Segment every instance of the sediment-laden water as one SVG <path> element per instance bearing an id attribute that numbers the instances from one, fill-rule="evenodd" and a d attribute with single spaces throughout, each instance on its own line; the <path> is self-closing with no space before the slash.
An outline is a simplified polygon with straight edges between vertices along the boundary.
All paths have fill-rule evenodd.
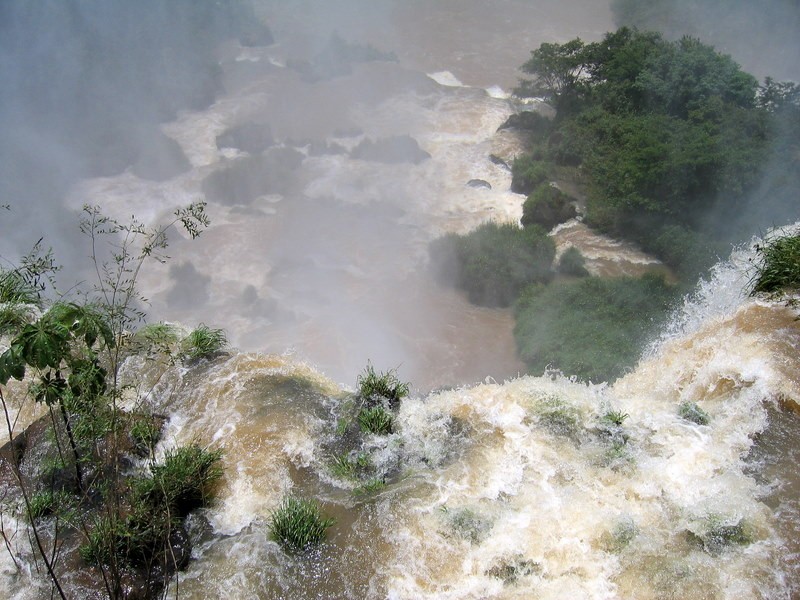
<path id="1" fill-rule="evenodd" d="M 691 298 L 634 370 L 614 384 L 587 385 L 553 373 L 519 379 L 508 312 L 477 308 L 429 279 L 425 270 L 427 242 L 444 231 L 466 231 L 486 219 L 517 220 L 523 198 L 509 192 L 510 172 L 488 156 L 500 148 L 511 156 L 515 142 L 494 132 L 513 110 L 506 94 L 529 50 L 543 41 L 596 38 L 611 27 L 607 9 L 594 2 L 503 2 L 377 2 L 341 21 L 304 18 L 296 7 L 325 3 L 265 3 L 262 9 L 277 38 L 274 47 L 247 49 L 232 45 L 221 55 L 227 90 L 208 110 L 184 113 L 162 130 L 180 144 L 192 168 L 162 183 L 125 175 L 84 181 L 69 194 L 71 204 L 96 203 L 112 214 L 158 221 L 178 204 L 206 198 L 213 225 L 198 241 L 173 240 L 171 263 L 151 269 L 142 281 L 152 318 L 225 327 L 240 352 L 189 368 L 128 363 L 123 373 L 136 391 L 129 399 L 171 416 L 159 451 L 192 440 L 224 449 L 225 474 L 217 503 L 193 517 L 194 560 L 170 590 L 171 597 L 466 599 L 501 598 L 792 598 L 800 594 L 800 475 L 796 455 L 800 328 L 791 309 L 746 298 L 750 250 L 735 253 Z M 401 403 L 393 435 L 368 438 L 360 448 L 387 486 L 366 494 L 330 468 L 338 442 L 336 427 L 367 359 L 384 369 L 394 367 L 413 384 L 411 398 Z M 309 556 L 287 556 L 268 536 L 269 514 L 288 493 L 316 497 L 335 521 L 326 544 Z M 294 59 L 310 59 L 335 27 L 345 40 L 395 52 L 399 60 L 356 64 L 348 74 L 311 81 L 287 65 Z M 562 241 L 597 248 L 589 268 L 625 271 L 650 261 L 634 251 L 563 229 Z M 7 597 L 25 599 L 48 593 L 30 585 L 36 571 L 31 562 L 19 571 L 1 551 L 0 572 Z M 258 123 L 268 125 L 272 143 L 257 152 L 217 144 L 217 135 Z M 356 147 L 385 139 L 407 148 L 401 159 L 357 158 Z M 683 403 L 695 403 L 710 416 L 707 425 L 693 423 L 678 414 Z M 619 426 L 602 417 L 627 415 Z"/>

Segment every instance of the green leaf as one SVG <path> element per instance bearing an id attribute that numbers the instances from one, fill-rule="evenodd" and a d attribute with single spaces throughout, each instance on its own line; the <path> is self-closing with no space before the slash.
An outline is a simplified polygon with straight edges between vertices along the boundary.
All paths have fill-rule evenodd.
<path id="1" fill-rule="evenodd" d="M 30 365 L 41 369 L 47 367 L 58 368 L 67 351 L 67 343 L 69 336 L 69 330 L 62 324 L 46 318 L 42 318 L 34 324 L 25 326 L 15 342 L 22 346 L 22 358 Z"/>
<path id="2" fill-rule="evenodd" d="M 14 379 L 23 380 L 25 373 L 25 363 L 22 357 L 21 350 L 21 346 L 13 345 L 0 356 L 0 384 L 6 385 L 9 379 L 13 377 Z"/>
<path id="3" fill-rule="evenodd" d="M 48 372 L 41 378 L 34 388 L 34 397 L 37 402 L 44 402 L 49 406 L 60 403 L 62 400 L 67 389 L 67 382 L 57 370 L 55 374 Z"/>

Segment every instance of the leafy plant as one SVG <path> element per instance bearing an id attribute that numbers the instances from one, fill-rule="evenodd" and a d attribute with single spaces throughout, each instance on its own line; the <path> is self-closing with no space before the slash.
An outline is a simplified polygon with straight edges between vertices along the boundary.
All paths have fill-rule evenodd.
<path id="1" fill-rule="evenodd" d="M 363 408 L 358 415 L 358 420 L 360 428 L 363 433 L 370 433 L 378 435 L 387 435 L 393 432 L 393 415 L 381 406 L 375 406 L 373 407 Z"/>
<path id="2" fill-rule="evenodd" d="M 369 469 L 371 462 L 369 455 L 363 452 L 360 452 L 354 455 L 347 453 L 333 457 L 331 461 L 331 470 L 335 476 L 348 479 L 355 479 L 359 473 Z"/>
<path id="3" fill-rule="evenodd" d="M 62 490 L 44 489 L 33 495 L 30 500 L 30 512 L 29 517 L 34 520 L 56 514 L 62 514 L 70 508 L 74 503 L 74 498 L 69 492 Z"/>
<path id="4" fill-rule="evenodd" d="M 563 223 L 576 216 L 577 212 L 569 196 L 556 187 L 547 183 L 542 183 L 536 187 L 523 204 L 523 212 L 521 220 L 521 224 L 525 227 L 536 224 L 541 226 L 548 231 L 558 224 Z"/>
<path id="5" fill-rule="evenodd" d="M 228 346 L 227 338 L 223 330 L 211 328 L 203 324 L 201 324 L 188 335 L 182 342 L 182 352 L 185 360 L 190 361 L 198 360 L 202 358 L 207 358 L 223 351 Z"/>
<path id="6" fill-rule="evenodd" d="M 303 551 L 319 544 L 325 540 L 327 530 L 335 523 L 334 519 L 323 517 L 321 510 L 316 501 L 290 497 L 286 497 L 276 510 L 271 513 L 269 526 L 270 538 L 281 545 L 286 551 Z"/>
<path id="7" fill-rule="evenodd" d="M 694 402 L 686 401 L 681 403 L 678 409 L 678 413 L 680 417 L 686 420 L 699 425 L 708 425 L 710 419 L 708 414 Z"/>

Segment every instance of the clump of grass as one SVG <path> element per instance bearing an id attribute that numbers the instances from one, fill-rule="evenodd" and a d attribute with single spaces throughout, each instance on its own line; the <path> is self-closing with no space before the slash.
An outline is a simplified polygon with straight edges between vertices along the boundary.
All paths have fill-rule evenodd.
<path id="1" fill-rule="evenodd" d="M 386 488 L 386 483 L 384 479 L 380 477 L 373 477 L 354 489 L 353 491 L 354 495 L 361 496 L 374 494 Z"/>
<path id="2" fill-rule="evenodd" d="M 609 410 L 601 417 L 602 421 L 606 422 L 610 424 L 618 427 L 622 426 L 624 422 L 629 416 L 628 414 L 621 411 Z"/>
<path id="3" fill-rule="evenodd" d="M 504 585 L 513 585 L 522 577 L 533 575 L 541 572 L 541 565 L 531 560 L 525 559 L 521 554 L 510 559 L 501 561 L 493 566 L 485 572 L 486 575 L 503 581 Z"/>
<path id="4" fill-rule="evenodd" d="M 751 544 L 753 540 L 752 532 L 743 518 L 734 523 L 715 514 L 711 514 L 706 520 L 703 533 L 698 535 L 689 531 L 690 539 L 700 546 L 709 554 L 716 555 L 733 546 L 742 546 Z"/>
<path id="5" fill-rule="evenodd" d="M 387 435 L 392 433 L 393 429 L 393 415 L 381 406 L 375 406 L 370 408 L 364 408 L 359 412 L 358 417 L 359 427 L 363 433 L 370 433 L 378 435 Z"/>
<path id="6" fill-rule="evenodd" d="M 575 436 L 578 432 L 580 419 L 577 410 L 563 402 L 560 398 L 553 396 L 548 396 L 539 400 L 535 407 L 535 411 L 538 417 L 539 424 L 551 433 L 562 436 L 571 437 Z"/>
<path id="7" fill-rule="evenodd" d="M 327 530 L 334 524 L 334 519 L 323 517 L 317 501 L 287 497 L 281 504 L 270 516 L 269 530 L 271 539 L 289 551 L 302 551 L 319 544 L 325 539 Z"/>
<path id="8" fill-rule="evenodd" d="M 492 526 L 490 521 L 473 510 L 469 508 L 461 508 L 454 510 L 447 510 L 445 506 L 443 510 L 446 516 L 447 523 L 455 534 L 459 537 L 473 543 L 479 543 L 486 537 Z"/>
<path id="9" fill-rule="evenodd" d="M 129 430 L 130 436 L 137 453 L 144 456 L 152 452 L 161 435 L 161 428 L 158 423 L 146 415 L 137 415 Z"/>
<path id="10" fill-rule="evenodd" d="M 128 529 L 124 520 L 115 516 L 102 516 L 95 519 L 88 531 L 86 543 L 79 548 L 79 553 L 84 562 L 97 565 L 102 564 L 110 564 L 115 557 L 120 558 L 126 556 L 127 546 L 126 542 L 130 538 Z"/>
<path id="11" fill-rule="evenodd" d="M 8 303 L 0 305 L 0 335 L 8 333 L 15 333 L 33 320 L 34 312 L 30 304 L 21 304 Z"/>
<path id="12" fill-rule="evenodd" d="M 756 273 L 751 281 L 751 295 L 764 294 L 774 297 L 781 297 L 786 294 L 796 292 L 800 287 L 800 236 L 787 236 L 774 239 L 763 245 L 757 245 L 755 249 L 759 258 L 759 262 Z"/>
<path id="13" fill-rule="evenodd" d="M 51 489 L 45 489 L 34 494 L 30 500 L 30 518 L 34 520 L 52 515 L 63 515 L 70 508 L 73 503 L 73 497 L 67 491 L 63 490 L 55 491 Z"/>
<path id="14" fill-rule="evenodd" d="M 172 511 L 182 516 L 194 509 L 204 505 L 213 497 L 213 488 L 223 474 L 221 462 L 222 451 L 205 449 L 195 444 L 167 451 L 163 463 L 151 465 L 152 477 L 141 480 L 137 490 L 139 497 L 154 506 L 169 506 Z"/>
<path id="15" fill-rule="evenodd" d="M 359 374 L 357 381 L 358 391 L 358 395 L 369 404 L 374 398 L 384 398 L 388 400 L 391 406 L 396 405 L 400 400 L 408 395 L 410 387 L 407 382 L 403 382 L 397 377 L 396 370 L 392 369 L 386 372 L 376 372 L 371 363 L 368 363 L 363 373 Z"/>
<path id="16" fill-rule="evenodd" d="M 625 549 L 633 540 L 638 535 L 639 531 L 634 522 L 630 518 L 617 522 L 612 529 L 603 534 L 601 538 L 601 542 L 605 550 L 615 553 L 618 553 Z"/>
<path id="17" fill-rule="evenodd" d="M 355 479 L 359 473 L 365 471 L 371 467 L 371 461 L 369 455 L 362 451 L 354 456 L 347 453 L 333 457 L 331 464 L 331 471 L 335 476 L 347 479 Z"/>
<path id="18" fill-rule="evenodd" d="M 178 342 L 178 332 L 175 327 L 166 323 L 159 322 L 146 325 L 138 330 L 135 335 L 135 342 L 140 346 L 150 352 L 155 352 L 170 353 L 172 349 Z"/>
<path id="19" fill-rule="evenodd" d="M 694 402 L 686 401 L 681 403 L 678 409 L 678 413 L 680 417 L 686 420 L 699 425 L 708 425 L 710 419 L 708 414 Z"/>
<path id="20" fill-rule="evenodd" d="M 182 343 L 182 354 L 185 360 L 191 361 L 209 357 L 224 351 L 228 344 L 227 338 L 224 330 L 211 328 L 203 324 L 201 324 L 186 337 Z"/>
<path id="21" fill-rule="evenodd" d="M 0 303 L 27 304 L 40 305 L 41 300 L 40 293 L 40 289 L 33 283 L 27 280 L 25 276 L 19 271 L 15 270 L 0 270 Z"/>

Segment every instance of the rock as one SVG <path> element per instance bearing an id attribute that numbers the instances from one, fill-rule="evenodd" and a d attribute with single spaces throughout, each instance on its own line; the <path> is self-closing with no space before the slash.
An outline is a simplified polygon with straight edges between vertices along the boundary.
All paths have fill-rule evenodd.
<path id="1" fill-rule="evenodd" d="M 227 205 L 250 204 L 258 197 L 269 194 L 286 194 L 294 183 L 294 170 L 300 165 L 304 158 L 303 154 L 291 148 L 272 148 L 262 154 L 234 159 L 209 175 L 201 185 L 207 200 Z"/>
<path id="2" fill-rule="evenodd" d="M 352 158 L 390 164 L 409 163 L 418 164 L 429 158 L 430 154 L 420 148 L 418 142 L 408 135 L 379 138 L 376 142 L 368 139 L 362 141 L 353 149 L 350 155 Z"/>
<path id="3" fill-rule="evenodd" d="M 158 131 L 152 138 L 143 142 L 141 150 L 131 169 L 134 174 L 141 178 L 153 181 L 165 181 L 189 170 L 191 166 L 180 145 L 173 139 Z"/>
<path id="4" fill-rule="evenodd" d="M 258 123 L 246 123 L 230 129 L 217 137 L 216 142 L 217 148 L 221 149 L 226 147 L 233 148 L 252 154 L 258 154 L 275 145 L 269 125 Z"/>
<path id="5" fill-rule="evenodd" d="M 493 189 L 489 182 L 482 179 L 472 179 L 467 182 L 467 186 L 478 189 Z"/>

